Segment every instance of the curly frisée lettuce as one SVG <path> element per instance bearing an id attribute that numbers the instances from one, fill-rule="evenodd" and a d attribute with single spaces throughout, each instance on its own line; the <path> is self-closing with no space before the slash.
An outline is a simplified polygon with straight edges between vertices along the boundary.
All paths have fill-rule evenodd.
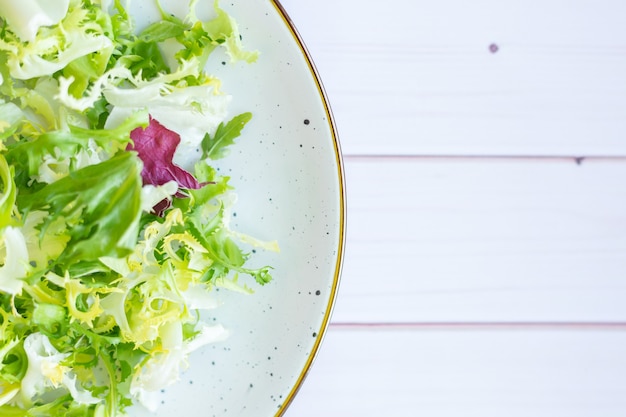
<path id="1" fill-rule="evenodd" d="M 196 16 L 196 0 L 191 1 L 187 17 L 174 17 L 156 3 L 162 19 L 138 31 L 121 0 L 0 0 L 0 317 L 0 416 L 124 416 L 128 407 L 138 402 L 150 410 L 158 408 L 157 393 L 178 380 L 191 352 L 228 337 L 228 330 L 218 324 L 203 324 L 204 311 L 217 307 L 214 290 L 220 288 L 247 293 L 271 281 L 271 266 L 250 267 L 251 248 L 279 251 L 276 242 L 264 242 L 229 228 L 235 190 L 209 163 L 225 156 L 251 118 L 250 112 L 228 117 L 229 96 L 222 92 L 220 81 L 207 73 L 213 51 L 221 48 L 231 61 L 255 62 L 257 52 L 244 49 L 235 21 L 215 1 L 213 17 L 203 22 Z M 189 149 L 198 149 L 196 160 L 188 158 Z"/>

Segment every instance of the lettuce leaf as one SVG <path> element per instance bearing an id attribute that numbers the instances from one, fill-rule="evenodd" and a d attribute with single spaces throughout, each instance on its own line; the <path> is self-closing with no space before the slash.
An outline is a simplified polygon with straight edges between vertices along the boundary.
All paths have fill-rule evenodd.
<path id="1" fill-rule="evenodd" d="M 24 284 L 24 280 L 29 272 L 29 260 L 27 246 L 23 234 L 19 228 L 8 226 L 0 231 L 0 249 L 4 254 L 2 261 L 3 265 L 0 269 L 0 291 L 9 294 L 15 295 L 21 293 Z"/>
<path id="2" fill-rule="evenodd" d="M 44 1 L 32 0 L 20 0 L 21 5 L 18 7 L 13 0 L 0 0 L 0 16 L 4 18 L 10 25 L 12 30 L 23 41 L 34 42 L 38 31 L 41 26 L 48 26 L 56 24 L 65 16 L 69 6 L 69 0 Z"/>
<path id="3" fill-rule="evenodd" d="M 203 151 L 202 156 L 204 158 L 216 159 L 223 158 L 227 153 L 227 147 L 233 144 L 235 139 L 240 136 L 241 132 L 244 127 L 252 118 L 252 113 L 246 112 L 234 117 L 225 125 L 222 123 L 218 126 L 214 134 L 207 133 L 203 139 L 201 145 Z"/>
<path id="4" fill-rule="evenodd" d="M 35 210 L 47 211 L 49 215 L 43 223 L 42 232 L 45 233 L 46 227 L 62 216 L 68 225 L 69 242 L 57 261 L 60 265 L 83 261 L 95 260 L 103 256 L 123 256 L 133 250 L 136 243 L 141 212 L 141 163 L 136 154 L 129 152 L 121 152 L 110 159 L 99 164 L 86 167 L 76 171 L 52 184 L 47 185 L 35 193 L 23 195 L 18 198 L 18 205 L 23 212 Z"/>
<path id="5" fill-rule="evenodd" d="M 4 146 L 3 141 L 15 133 L 19 126 L 19 125 L 25 118 L 23 113 L 19 107 L 13 103 L 0 102 L 0 149 Z"/>
<path id="6" fill-rule="evenodd" d="M 214 8 L 217 14 L 217 17 L 205 23 L 204 28 L 208 36 L 214 43 L 222 44 L 232 63 L 240 61 L 244 61 L 248 63 L 253 63 L 258 59 L 259 51 L 248 51 L 244 49 L 237 22 L 227 13 L 219 7 L 219 1 L 215 0 L 214 4 Z"/>
<path id="7" fill-rule="evenodd" d="M 94 21 L 92 14 L 98 14 L 98 18 L 102 19 L 106 16 L 98 6 L 86 7 L 82 4 L 74 4 L 59 23 L 50 27 L 39 27 L 35 38 L 30 42 L 24 42 L 11 31 L 21 26 L 10 26 L 0 43 L 0 49 L 8 53 L 7 65 L 11 76 L 18 80 L 26 80 L 53 74 L 65 68 L 74 61 L 82 57 L 94 54 L 110 54 L 113 50 L 113 42 L 106 34 L 102 26 Z M 7 11 L 19 9 L 23 16 L 28 16 L 31 12 L 26 4 L 19 7 L 6 7 Z M 23 31 L 23 35 L 31 36 L 32 32 Z M 51 18 L 48 23 L 54 23 Z"/>
<path id="8" fill-rule="evenodd" d="M 12 223 L 12 216 L 15 206 L 17 191 L 16 185 L 14 179 L 14 169 L 8 165 L 7 161 L 3 155 L 0 155 L 0 179 L 2 183 L 2 187 L 0 193 L 0 229 L 4 228 Z"/>
<path id="9" fill-rule="evenodd" d="M 82 150 L 89 150 L 89 142 L 93 141 L 100 146 L 110 155 L 125 147 L 131 141 L 130 132 L 140 126 L 146 126 L 148 122 L 148 115 L 146 111 L 134 113 L 114 129 L 106 129 L 97 130 L 71 126 L 66 130 L 48 131 L 28 141 L 22 141 L 10 146 L 6 155 L 9 162 L 20 169 L 16 180 L 21 184 L 27 184 L 33 176 L 37 175 L 46 158 L 52 156 L 57 162 L 74 157 Z"/>

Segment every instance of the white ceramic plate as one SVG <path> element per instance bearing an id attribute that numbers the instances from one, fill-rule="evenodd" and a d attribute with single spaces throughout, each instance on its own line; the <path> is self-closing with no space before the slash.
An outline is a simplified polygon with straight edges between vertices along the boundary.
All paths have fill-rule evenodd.
<path id="1" fill-rule="evenodd" d="M 345 214 L 344 185 L 340 149 L 328 104 L 312 63 L 293 26 L 278 3 L 270 0 L 223 1 L 219 4 L 237 20 L 246 48 L 259 50 L 261 54 L 256 64 L 221 65 L 226 57 L 212 56 L 207 70 L 223 79 L 222 89 L 233 96 L 230 116 L 246 111 L 253 112 L 253 118 L 229 156 L 220 162 L 221 172 L 229 174 L 239 197 L 232 228 L 262 239 L 279 241 L 281 254 L 257 253 L 253 259 L 255 265 L 272 264 L 274 281 L 263 287 L 253 286 L 257 290 L 253 296 L 220 292 L 222 306 L 214 312 L 214 319 L 232 331 L 231 337 L 225 342 L 209 346 L 191 357 L 190 366 L 180 382 L 164 392 L 157 416 L 179 416 L 191 417 L 232 416 L 268 417 L 282 415 L 304 379 L 320 346 L 330 316 L 338 285 L 344 242 Z M 151 1 L 135 1 L 131 9 L 139 26 L 158 16 Z M 161 0 L 164 9 L 182 16 L 186 13 L 187 1 Z M 199 16 L 210 10 L 213 0 L 199 0 Z M 132 416 L 153 415 L 145 411 L 132 409 Z"/>

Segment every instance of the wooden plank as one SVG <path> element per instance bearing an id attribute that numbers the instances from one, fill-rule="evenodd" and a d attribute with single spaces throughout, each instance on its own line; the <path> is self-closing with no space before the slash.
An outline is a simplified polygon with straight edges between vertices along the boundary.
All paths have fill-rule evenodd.
<path id="1" fill-rule="evenodd" d="M 313 2 L 283 0 L 284 4 L 302 35 L 322 76 L 336 117 L 344 152 L 348 154 L 525 155 L 626 155 L 626 142 L 623 138 L 626 127 L 626 3 L 614 0 L 578 1 L 575 5 L 563 0 L 536 1 L 514 0 L 505 2 L 482 0 L 477 2 L 408 0 L 391 0 L 383 5 L 373 0 L 362 1 L 356 8 L 352 2 L 324 0 Z"/>
<path id="2" fill-rule="evenodd" d="M 340 290 L 333 317 L 334 322 L 447 322 L 626 321 L 626 189 L 619 178 L 626 178 L 626 160 L 584 161 L 540 159 L 518 160 L 387 158 L 346 158 L 348 208 L 346 253 Z"/>
<path id="3" fill-rule="evenodd" d="M 626 354 L 626 331 L 544 331 L 511 329 L 506 331 L 472 330 L 457 331 L 389 330 L 351 330 L 331 328 L 315 363 L 299 394 L 286 413 L 285 417 L 402 416 L 454 417 L 552 417 L 557 416 L 580 417 L 622 417 L 626 406 Z"/>

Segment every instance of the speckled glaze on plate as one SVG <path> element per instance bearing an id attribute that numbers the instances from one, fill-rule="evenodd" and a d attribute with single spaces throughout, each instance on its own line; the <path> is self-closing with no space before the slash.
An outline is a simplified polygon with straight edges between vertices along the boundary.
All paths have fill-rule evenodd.
<path id="1" fill-rule="evenodd" d="M 256 252 L 253 263 L 274 265 L 274 281 L 263 287 L 251 285 L 257 291 L 253 296 L 219 291 L 221 305 L 210 317 L 231 330 L 231 337 L 225 342 L 208 346 L 191 356 L 189 365 L 180 382 L 162 392 L 162 403 L 156 415 L 193 417 L 234 416 L 266 417 L 282 415 L 302 384 L 319 348 L 329 320 L 338 288 L 345 236 L 345 190 L 341 154 L 334 124 L 325 94 L 311 60 L 293 25 L 278 2 L 269 0 L 238 0 L 219 3 L 237 20 L 246 48 L 259 50 L 261 54 L 256 64 L 222 64 L 227 58 L 218 54 L 211 57 L 207 70 L 223 79 L 222 90 L 232 95 L 231 116 L 246 111 L 253 112 L 253 118 L 229 156 L 219 163 L 220 171 L 230 176 L 238 196 L 232 229 L 266 240 L 277 240 L 281 248 L 280 254 Z M 139 27 L 157 17 L 156 9 L 150 0 L 131 2 L 131 11 Z M 187 1 L 161 0 L 164 9 L 180 16 L 186 15 Z M 199 0 L 198 16 L 208 15 L 214 0 Z M 155 416 L 143 409 L 133 408 L 129 412 L 133 417 Z"/>

